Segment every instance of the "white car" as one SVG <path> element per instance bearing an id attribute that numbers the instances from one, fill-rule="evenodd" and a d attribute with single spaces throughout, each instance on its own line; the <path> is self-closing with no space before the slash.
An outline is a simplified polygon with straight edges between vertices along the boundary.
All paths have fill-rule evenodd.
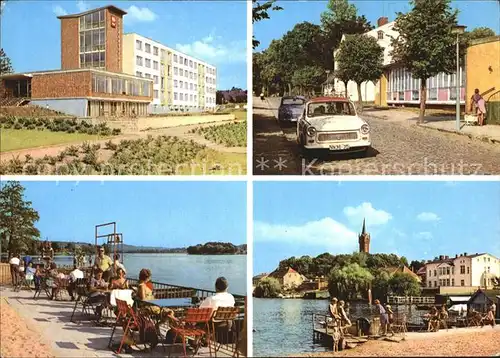
<path id="1" fill-rule="evenodd" d="M 345 98 L 327 97 L 321 97 L 312 99 L 306 103 L 304 110 L 297 123 L 297 141 L 299 145 L 305 149 L 324 149 L 336 152 L 342 152 L 347 151 L 356 152 L 367 152 L 371 146 L 370 131 L 370 125 L 358 116 L 352 102 Z"/>

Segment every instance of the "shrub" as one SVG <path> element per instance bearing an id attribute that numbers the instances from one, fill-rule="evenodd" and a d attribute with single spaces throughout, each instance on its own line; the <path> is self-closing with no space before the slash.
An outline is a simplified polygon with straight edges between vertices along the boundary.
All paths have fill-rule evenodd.
<path id="1" fill-rule="evenodd" d="M 274 298 L 278 296 L 281 292 L 281 286 L 278 280 L 274 278 L 269 277 L 265 277 L 259 281 L 255 289 L 254 293 L 255 297 L 266 298 Z"/>
<path id="2" fill-rule="evenodd" d="M 74 156 L 74 157 L 78 156 L 79 152 L 79 148 L 77 146 L 71 145 L 66 148 L 65 153 L 69 156 Z"/>
<path id="3" fill-rule="evenodd" d="M 23 125 L 19 123 L 16 122 L 14 125 L 14 129 L 19 130 L 23 128 Z"/>
<path id="4" fill-rule="evenodd" d="M 105 147 L 104 148 L 108 150 L 113 150 L 113 151 L 117 149 L 118 145 L 114 143 L 110 140 L 105 143 Z"/>
<path id="5" fill-rule="evenodd" d="M 117 135 L 121 134 L 121 129 L 117 128 L 113 128 L 115 129 L 112 129 L 112 135 Z"/>

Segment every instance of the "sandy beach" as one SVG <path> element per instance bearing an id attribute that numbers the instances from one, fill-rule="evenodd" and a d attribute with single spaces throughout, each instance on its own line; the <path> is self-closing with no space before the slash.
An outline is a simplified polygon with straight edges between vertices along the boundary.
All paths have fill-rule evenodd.
<path id="1" fill-rule="evenodd" d="M 33 357 L 42 358 L 55 357 L 49 345 L 42 341 L 39 333 L 33 327 L 29 327 L 24 320 L 20 318 L 16 311 L 10 306 L 4 298 L 0 298 L 0 308 L 1 312 L 0 321 L 0 355 L 4 358 Z"/>
<path id="2" fill-rule="evenodd" d="M 344 357 L 357 357 L 366 356 L 380 357 L 439 356 L 500 356 L 500 326 L 497 325 L 495 329 L 490 326 L 486 326 L 482 328 L 475 328 L 442 330 L 436 333 L 411 333 L 407 334 L 407 339 L 398 343 L 383 341 L 369 341 L 361 345 L 354 348 L 335 353 L 335 356 Z M 303 357 L 324 357 L 331 356 L 332 352 L 302 354 Z"/>

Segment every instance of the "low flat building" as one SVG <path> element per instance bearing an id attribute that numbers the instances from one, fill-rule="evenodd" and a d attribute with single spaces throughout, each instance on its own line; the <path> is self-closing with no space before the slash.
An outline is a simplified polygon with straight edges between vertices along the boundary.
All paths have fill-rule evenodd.
<path id="1" fill-rule="evenodd" d="M 0 76 L 0 97 L 25 98 L 32 104 L 48 108 L 79 117 L 97 117 L 146 116 L 148 106 L 152 99 L 152 80 L 137 77 L 125 74 L 87 68 L 83 69 L 44 71 L 10 74 Z"/>

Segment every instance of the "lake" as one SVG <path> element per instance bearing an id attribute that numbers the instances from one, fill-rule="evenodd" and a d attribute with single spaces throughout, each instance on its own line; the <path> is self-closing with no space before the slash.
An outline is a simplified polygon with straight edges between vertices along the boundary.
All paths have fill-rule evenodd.
<path id="1" fill-rule="evenodd" d="M 152 273 L 152 280 L 158 282 L 209 290 L 215 291 L 214 283 L 216 279 L 221 276 L 225 276 L 229 283 L 229 292 L 241 295 L 246 295 L 246 255 L 199 255 L 177 254 L 154 254 L 128 253 L 124 255 L 124 264 L 127 271 L 127 275 L 131 278 L 137 278 L 141 269 L 146 268 L 150 269 Z M 56 256 L 54 261 L 59 265 L 72 265 L 73 261 L 73 256 Z"/>
<path id="2" fill-rule="evenodd" d="M 289 356 L 300 353 L 331 351 L 326 347 L 313 343 L 312 322 L 312 313 L 327 314 L 329 300 L 279 299 L 265 299 L 253 298 L 253 327 L 255 331 L 253 335 L 253 350 L 254 356 Z M 351 320 L 355 325 L 355 320 L 360 317 L 371 318 L 372 312 L 367 303 L 351 303 L 350 312 Z M 399 306 L 400 312 L 420 314 L 413 306 L 410 312 L 409 307 Z M 397 312 L 398 308 L 393 306 L 393 311 Z"/>

